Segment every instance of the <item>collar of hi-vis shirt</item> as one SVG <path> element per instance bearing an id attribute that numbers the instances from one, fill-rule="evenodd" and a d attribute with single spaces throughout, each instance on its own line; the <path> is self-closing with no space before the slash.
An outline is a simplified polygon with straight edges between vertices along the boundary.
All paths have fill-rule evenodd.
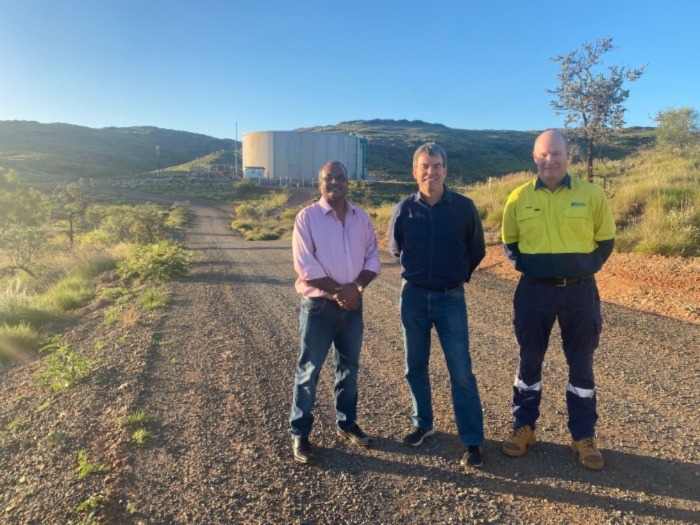
<path id="1" fill-rule="evenodd" d="M 562 186 L 566 186 L 569 189 L 571 189 L 571 179 L 569 175 L 567 173 L 562 180 L 559 186 L 557 189 Z M 542 188 L 547 188 L 543 182 L 541 180 L 539 176 L 538 176 L 535 183 L 535 191 Z"/>

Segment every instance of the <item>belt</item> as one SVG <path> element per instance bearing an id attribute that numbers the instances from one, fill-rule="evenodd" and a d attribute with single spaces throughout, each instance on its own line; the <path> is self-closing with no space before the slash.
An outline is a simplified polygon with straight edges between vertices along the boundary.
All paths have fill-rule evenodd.
<path id="1" fill-rule="evenodd" d="M 592 275 L 580 277 L 564 277 L 544 278 L 540 278 L 524 275 L 523 278 L 529 281 L 534 283 L 555 286 L 561 286 L 559 287 L 567 286 L 571 284 L 581 283 L 590 280 L 595 277 Z"/>
<path id="2" fill-rule="evenodd" d="M 457 285 L 449 286 L 434 286 L 436 287 L 418 285 L 413 283 L 408 282 L 410 285 L 420 289 L 432 292 L 445 292 L 461 287 L 462 283 Z"/>

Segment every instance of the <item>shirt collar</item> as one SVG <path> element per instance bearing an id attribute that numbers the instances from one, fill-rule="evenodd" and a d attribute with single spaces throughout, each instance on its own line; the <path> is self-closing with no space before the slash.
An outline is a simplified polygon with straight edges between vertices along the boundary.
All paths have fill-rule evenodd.
<path id="1" fill-rule="evenodd" d="M 571 179 L 568 173 L 567 173 L 562 180 L 560 186 L 564 185 L 569 189 L 571 189 Z M 535 190 L 546 187 L 539 177 L 539 175 L 536 180 L 535 186 Z"/>
<path id="2" fill-rule="evenodd" d="M 444 201 L 444 202 L 451 203 L 453 199 L 453 193 L 445 184 L 443 194 L 441 198 L 435 205 L 436 205 Z M 429 205 L 423 198 L 419 190 L 414 195 L 415 200 L 422 202 L 427 205 Z"/>
<path id="3" fill-rule="evenodd" d="M 326 215 L 334 210 L 329 203 L 324 197 L 321 197 L 318 202 L 321 208 L 323 209 L 324 215 Z M 354 216 L 356 211 L 354 206 L 345 198 L 345 202 L 347 210 L 352 212 Z"/>

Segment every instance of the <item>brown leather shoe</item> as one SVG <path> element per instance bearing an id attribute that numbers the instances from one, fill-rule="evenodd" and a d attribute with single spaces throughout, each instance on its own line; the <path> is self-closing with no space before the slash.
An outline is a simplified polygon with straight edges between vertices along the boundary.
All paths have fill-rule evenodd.
<path id="1" fill-rule="evenodd" d="M 579 456 L 579 461 L 584 467 L 595 470 L 602 470 L 604 466 L 604 460 L 602 455 L 597 446 L 593 437 L 588 437 L 571 443 L 571 447 L 575 454 Z"/>
<path id="2" fill-rule="evenodd" d="M 294 437 L 293 440 L 293 454 L 294 458 L 297 462 L 304 463 L 309 463 L 313 458 L 313 453 L 312 455 L 309 439 L 304 437 Z"/>
<path id="3" fill-rule="evenodd" d="M 504 454 L 515 457 L 521 456 L 526 452 L 527 448 L 536 443 L 535 432 L 528 424 L 515 429 L 509 437 L 504 440 L 502 449 Z"/>

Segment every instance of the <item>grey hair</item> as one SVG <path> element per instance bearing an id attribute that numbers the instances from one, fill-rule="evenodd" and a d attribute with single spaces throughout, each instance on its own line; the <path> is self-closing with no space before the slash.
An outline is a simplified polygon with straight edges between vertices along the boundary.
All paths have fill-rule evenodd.
<path id="1" fill-rule="evenodd" d="M 442 147 L 436 143 L 432 142 L 424 144 L 417 148 L 414 154 L 413 159 L 413 167 L 416 168 L 418 163 L 418 159 L 421 155 L 426 154 L 429 156 L 441 156 L 442 160 L 443 167 L 447 167 L 447 157 L 446 153 Z"/>
<path id="2" fill-rule="evenodd" d="M 319 171 L 319 178 L 322 178 L 325 174 L 324 170 L 325 166 L 330 165 L 335 165 L 341 167 L 346 177 L 348 177 L 348 173 L 347 169 L 344 165 L 344 164 L 339 161 L 335 160 L 330 160 L 332 161 L 328 161 L 323 164 Z"/>

